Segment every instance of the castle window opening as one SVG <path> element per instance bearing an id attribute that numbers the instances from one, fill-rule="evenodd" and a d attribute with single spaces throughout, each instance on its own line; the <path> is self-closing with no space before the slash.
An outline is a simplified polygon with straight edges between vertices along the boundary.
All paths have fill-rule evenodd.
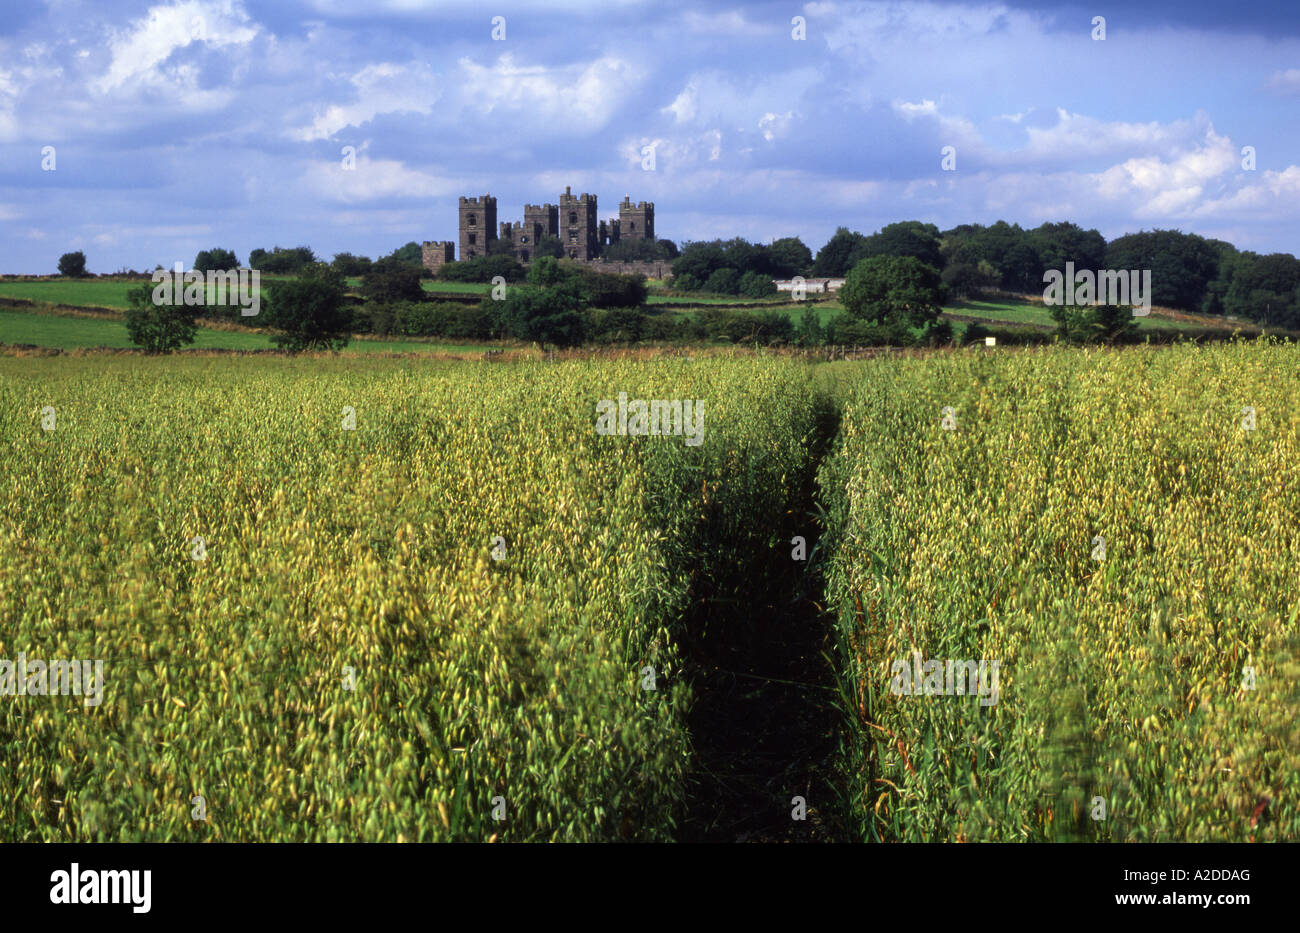
<path id="1" fill-rule="evenodd" d="M 468 224 L 472 226 L 476 225 L 476 215 L 472 213 L 468 215 Z"/>
<path id="2" fill-rule="evenodd" d="M 569 219 L 570 224 L 576 224 L 578 220 L 577 213 L 575 212 L 570 212 Z"/>
<path id="3" fill-rule="evenodd" d="M 476 244 L 476 234 L 472 233 L 468 235 L 468 242 L 472 245 Z"/>

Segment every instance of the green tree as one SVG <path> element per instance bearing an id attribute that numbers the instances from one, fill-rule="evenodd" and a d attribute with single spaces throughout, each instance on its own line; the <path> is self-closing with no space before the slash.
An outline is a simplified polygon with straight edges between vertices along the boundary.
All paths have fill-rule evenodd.
<path id="1" fill-rule="evenodd" d="M 704 283 L 703 290 L 719 294 L 730 295 L 738 294 L 740 274 L 735 268 L 723 267 L 713 272 Z"/>
<path id="2" fill-rule="evenodd" d="M 342 276 L 362 276 L 374 265 L 368 257 L 354 255 L 349 252 L 342 252 L 335 255 L 331 264 Z"/>
<path id="3" fill-rule="evenodd" d="M 756 272 L 750 271 L 741 276 L 738 285 L 738 293 L 742 296 L 756 299 L 774 296 L 778 293 L 776 286 L 770 275 L 766 275 Z"/>
<path id="4" fill-rule="evenodd" d="M 768 248 L 768 252 L 772 275 L 778 278 L 789 278 L 795 275 L 804 275 L 810 272 L 813 264 L 813 257 L 809 248 L 797 237 L 787 237 L 775 240 Z"/>
<path id="5" fill-rule="evenodd" d="M 215 271 L 238 270 L 240 266 L 237 256 L 233 251 L 221 248 L 216 248 L 209 250 L 203 250 L 198 253 L 193 264 L 193 269 L 200 272 Z"/>
<path id="6" fill-rule="evenodd" d="M 59 274 L 70 277 L 83 277 L 87 276 L 86 263 L 86 258 L 82 250 L 63 254 L 58 261 L 58 270 Z"/>
<path id="7" fill-rule="evenodd" d="M 583 342 L 585 335 L 584 311 L 586 302 L 578 283 L 572 279 L 563 279 L 548 287 L 520 286 L 509 289 L 506 299 L 502 303 L 500 317 L 507 335 L 514 338 L 562 348 L 576 346 Z"/>
<path id="8" fill-rule="evenodd" d="M 389 303 L 401 301 L 414 301 L 423 300 L 424 294 L 420 282 L 420 269 L 404 262 L 394 260 L 390 257 L 376 261 L 364 275 L 361 290 L 367 301 L 378 303 Z"/>
<path id="9" fill-rule="evenodd" d="M 942 268 L 943 258 L 941 253 L 939 231 L 933 224 L 925 224 L 918 221 L 902 221 L 885 226 L 877 233 L 863 239 L 851 252 L 848 267 L 852 268 L 858 260 L 875 256 L 913 257 L 937 269 Z"/>
<path id="10" fill-rule="evenodd" d="M 1040 259 L 1041 265 L 1036 278 L 1041 281 L 1042 272 L 1055 269 L 1064 273 L 1067 262 L 1073 262 L 1076 269 L 1100 270 L 1105 266 L 1106 242 L 1101 233 L 1094 229 L 1085 230 L 1074 223 L 1062 222 L 1058 223 L 1044 223 L 1028 232 L 1028 239 Z"/>
<path id="11" fill-rule="evenodd" d="M 995 279 L 978 266 L 967 262 L 960 262 L 945 267 L 940 278 L 953 297 L 970 298 L 976 295 L 983 289 L 995 284 Z"/>
<path id="12" fill-rule="evenodd" d="M 423 261 L 422 250 L 419 244 L 414 241 L 410 241 L 384 257 L 380 257 L 381 260 L 386 259 L 400 263 L 404 263 L 420 267 Z"/>
<path id="13" fill-rule="evenodd" d="M 1108 243 L 1105 256 L 1105 268 L 1113 270 L 1152 270 L 1152 304 L 1192 311 L 1198 310 L 1205 302 L 1209 283 L 1217 277 L 1221 256 L 1220 250 L 1202 237 L 1173 230 L 1156 230 L 1126 235 Z"/>
<path id="14" fill-rule="evenodd" d="M 814 276 L 823 277 L 837 277 L 845 275 L 851 267 L 850 259 L 855 250 L 859 248 L 866 239 L 862 234 L 851 231 L 845 227 L 839 227 L 831 238 L 818 253 L 812 271 Z"/>
<path id="15" fill-rule="evenodd" d="M 838 294 L 849 318 L 876 324 L 904 324 L 908 326 L 927 328 L 938 321 L 946 293 L 937 270 L 913 257 L 876 256 L 859 261 L 849 272 Z"/>
<path id="16" fill-rule="evenodd" d="M 316 257 L 310 247 L 302 246 L 291 248 L 283 248 L 276 246 L 270 251 L 255 248 L 249 255 L 249 267 L 265 273 L 289 275 L 296 274 L 306 266 L 316 262 Z"/>
<path id="17" fill-rule="evenodd" d="M 124 315 L 128 336 L 132 343 L 151 354 L 167 353 L 194 342 L 197 330 L 196 319 L 198 306 L 187 306 L 179 301 L 180 294 L 175 303 L 155 303 L 151 286 L 141 286 L 130 290 L 126 294 L 128 305 Z"/>
<path id="18" fill-rule="evenodd" d="M 298 277 L 271 282 L 267 289 L 268 315 L 272 326 L 282 332 L 272 339 L 279 346 L 292 352 L 316 349 L 338 350 L 348 344 L 351 315 L 344 303 L 345 290 L 342 275 L 324 264 L 313 264 L 303 268 Z"/>

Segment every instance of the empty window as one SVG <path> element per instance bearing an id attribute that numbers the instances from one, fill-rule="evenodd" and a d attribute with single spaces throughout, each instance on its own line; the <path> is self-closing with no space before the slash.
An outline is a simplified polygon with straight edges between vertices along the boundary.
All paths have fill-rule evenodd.
<path id="1" fill-rule="evenodd" d="M 472 245 L 476 244 L 476 234 L 470 233 L 468 236 L 468 242 Z"/>
<path id="2" fill-rule="evenodd" d="M 577 212 L 571 212 L 569 216 L 569 222 L 572 224 L 576 224 L 578 220 Z"/>
<path id="3" fill-rule="evenodd" d="M 472 226 L 476 226 L 476 215 L 472 213 L 468 215 L 467 220 L 468 225 Z"/>
<path id="4" fill-rule="evenodd" d="M 569 239 L 572 241 L 576 241 L 578 231 L 574 228 L 569 228 Z"/>

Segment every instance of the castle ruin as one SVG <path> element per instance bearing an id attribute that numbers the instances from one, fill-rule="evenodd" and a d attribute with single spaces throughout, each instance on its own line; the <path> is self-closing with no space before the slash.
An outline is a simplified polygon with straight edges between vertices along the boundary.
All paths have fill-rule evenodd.
<path id="1" fill-rule="evenodd" d="M 535 255 L 537 243 L 544 237 L 557 237 L 567 258 L 585 262 L 597 261 L 605 247 L 626 239 L 654 240 L 654 202 L 633 202 L 626 195 L 620 205 L 618 219 L 598 220 L 597 195 L 585 193 L 575 196 L 567 186 L 557 204 L 525 205 L 523 222 L 497 222 L 497 200 L 489 194 L 474 198 L 459 197 L 459 259 L 463 261 L 498 252 L 507 252 L 523 263 L 529 263 Z M 456 259 L 451 241 L 425 241 L 422 246 L 422 264 L 435 273 L 443 264 Z"/>

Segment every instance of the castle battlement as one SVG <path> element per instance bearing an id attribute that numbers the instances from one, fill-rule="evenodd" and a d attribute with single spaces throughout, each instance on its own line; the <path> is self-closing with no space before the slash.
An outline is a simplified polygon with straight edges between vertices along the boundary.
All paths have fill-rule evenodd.
<path id="1" fill-rule="evenodd" d="M 585 192 L 574 196 L 571 186 L 566 186 L 558 203 L 525 204 L 523 222 L 497 222 L 497 198 L 487 193 L 479 197 L 459 196 L 459 248 L 461 261 L 489 254 L 496 241 L 507 241 L 514 256 L 522 262 L 530 262 L 537 245 L 544 237 L 558 238 L 567 257 L 583 261 L 594 261 L 606 246 L 618 242 L 620 238 L 654 239 L 654 202 L 633 202 L 625 194 L 617 219 L 599 220 L 597 195 Z M 446 241 L 424 241 L 423 250 L 425 267 L 432 268 L 451 261 L 454 244 Z"/>

